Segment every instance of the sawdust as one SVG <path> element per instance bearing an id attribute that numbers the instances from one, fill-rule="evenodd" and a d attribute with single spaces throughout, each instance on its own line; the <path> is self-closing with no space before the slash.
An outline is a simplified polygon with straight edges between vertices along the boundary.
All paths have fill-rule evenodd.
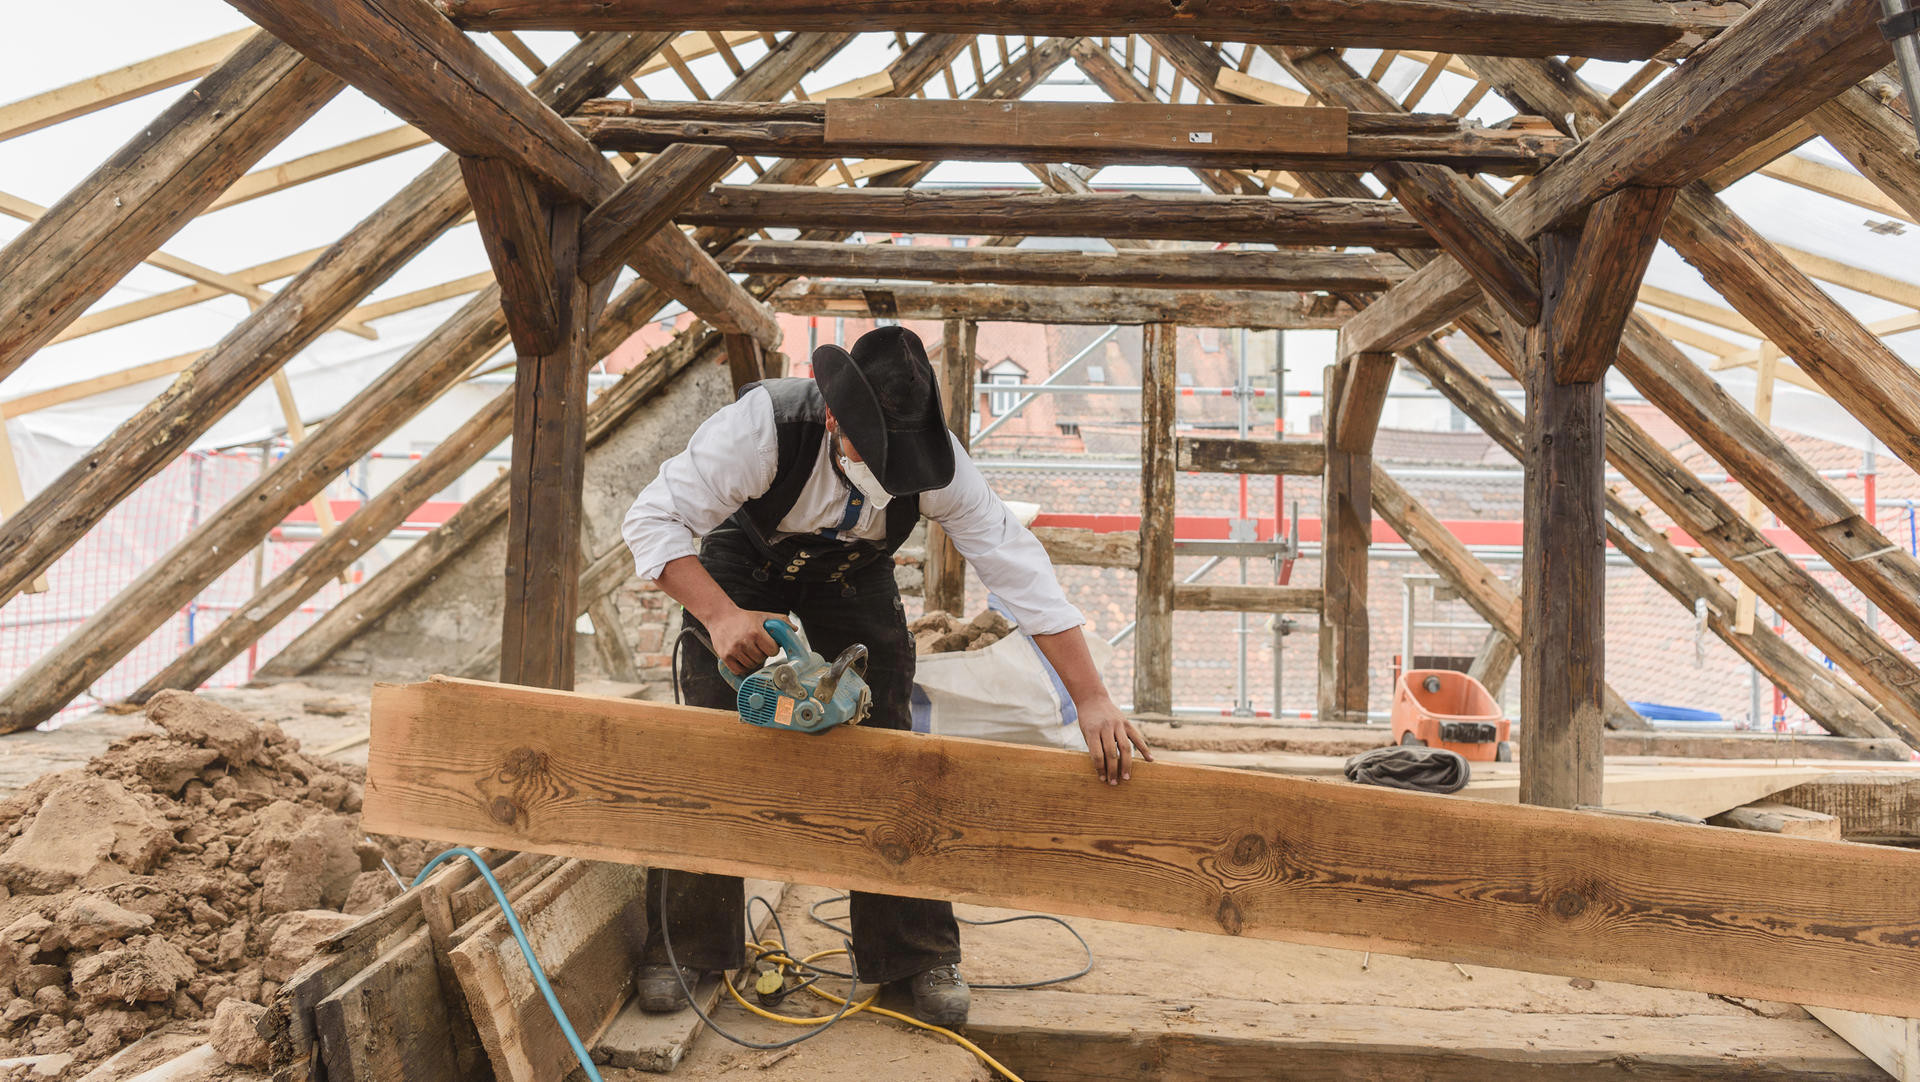
<path id="1" fill-rule="evenodd" d="M 238 1051 L 240 1021 L 312 952 L 320 939 L 355 919 L 341 910 L 370 908 L 399 890 L 385 864 L 411 871 L 429 856 L 427 843 L 367 839 L 357 823 L 365 771 L 352 765 L 309 757 L 277 724 L 259 722 L 207 698 L 168 690 L 153 699 L 146 716 L 156 727 L 119 740 L 80 769 L 47 774 L 0 804 L 0 1056 L 72 1056 L 52 1078 L 75 1078 L 149 1032 L 186 1026 L 197 1031 L 227 1002 L 226 1039 Z"/>
<path id="2" fill-rule="evenodd" d="M 1013 625 L 1002 614 L 987 608 L 967 621 L 937 609 L 910 622 L 909 631 L 914 636 L 916 656 L 950 652 L 981 650 L 992 645 L 1013 632 Z"/>

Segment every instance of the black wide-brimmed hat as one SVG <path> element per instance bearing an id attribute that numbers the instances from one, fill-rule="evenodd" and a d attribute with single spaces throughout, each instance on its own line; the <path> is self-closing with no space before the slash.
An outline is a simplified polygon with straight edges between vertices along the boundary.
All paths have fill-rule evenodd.
<path id="1" fill-rule="evenodd" d="M 849 351 L 834 345 L 819 346 L 812 355 L 814 377 L 843 434 L 891 495 L 901 496 L 945 487 L 955 473 L 955 459 L 932 366 L 919 336 L 901 326 L 881 327 L 858 338 Z"/>

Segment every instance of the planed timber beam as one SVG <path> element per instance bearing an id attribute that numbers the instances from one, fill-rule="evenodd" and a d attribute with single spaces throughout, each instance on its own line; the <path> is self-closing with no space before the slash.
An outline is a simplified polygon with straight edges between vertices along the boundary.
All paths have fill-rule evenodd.
<path id="1" fill-rule="evenodd" d="M 716 186 L 683 207 L 674 218 L 685 224 L 739 228 L 792 228 L 964 234 L 1208 240 L 1293 246 L 1370 246 L 1420 248 L 1433 245 L 1424 228 L 1391 201 L 1274 199 L 1266 196 L 1205 196 L 1159 193 L 1056 193 L 813 187 L 811 185 Z"/>
<path id="2" fill-rule="evenodd" d="M 1279 9 L 1242 0 L 1169 7 L 1144 0 L 1119 0 L 1061 5 L 1032 0 L 1010 3 L 987 0 L 904 0 L 852 8 L 819 0 L 719 0 L 697 4 L 674 0 L 437 0 L 441 10 L 468 29 L 752 29 L 1003 33 L 1062 36 L 1156 33 L 1188 34 L 1208 39 L 1344 47 L 1450 50 L 1469 39 L 1483 52 L 1524 56 L 1573 55 L 1605 59 L 1641 59 L 1691 47 L 1730 24 L 1732 14 L 1695 5 L 1594 0 L 1569 8 L 1507 0 L 1306 0 Z"/>
<path id="3" fill-rule="evenodd" d="M 341 80 L 259 31 L 5 246 L 0 257 L 0 380 L 11 374 L 218 197 L 224 189 L 339 92 Z M 11 593 L 0 579 L 0 603 Z"/>
<path id="4" fill-rule="evenodd" d="M 622 186 L 618 171 L 551 108 L 517 82 L 470 39 L 423 0 L 347 0 L 322 8 L 273 0 L 229 0 L 238 9 L 461 157 L 501 160 L 526 171 L 549 197 L 596 207 Z M 659 230 L 640 243 L 633 269 L 661 285 L 702 318 L 722 331 L 751 334 L 770 347 L 778 346 L 780 332 L 769 314 L 678 230 Z"/>
<path id="5" fill-rule="evenodd" d="M 1407 275 L 1404 263 L 1384 254 L 1289 250 L 1283 251 L 1239 250 L 1069 251 L 979 247 L 963 248 L 901 244 L 842 244 L 748 240 L 719 255 L 720 264 L 734 272 L 779 273 L 818 277 L 871 278 L 1012 285 L 1134 287 L 1160 289 L 1229 289 L 1285 292 L 1383 289 Z"/>
<path id="6" fill-rule="evenodd" d="M 1186 326 L 1297 329 L 1335 329 L 1352 313 L 1331 296 L 1222 290 L 1116 290 L 1098 287 L 1021 287 L 917 285 L 813 280 L 788 286 L 770 299 L 776 310 L 801 315 L 876 316 L 887 318 L 1085 324 L 1177 323 Z"/>
<path id="7" fill-rule="evenodd" d="M 457 164 L 450 156 L 439 162 L 316 259 L 308 269 L 187 369 L 188 373 L 30 502 L 19 517 L 0 526 L 0 582 L 9 581 L 13 567 L 47 566 L 119 501 L 176 458 L 197 436 L 468 210 Z M 135 647 L 205 585 L 231 566 L 291 511 L 321 493 L 328 482 L 495 348 L 506 330 L 499 320 L 498 295 L 490 291 L 466 306 L 228 503 L 14 680 L 0 709 L 0 731 L 29 727 L 57 711 Z M 617 82 L 661 41 L 613 35 L 588 38 L 560 59 L 533 84 L 542 94 L 584 95 Z M 348 533 L 343 523 L 328 539 Z"/>
<path id="8" fill-rule="evenodd" d="M 1677 548 L 1641 514 L 1610 493 L 1607 504 L 1609 540 L 1690 611 L 1703 602 L 1708 606 L 1708 627 L 1732 649 L 1762 671 L 1830 732 L 1850 737 L 1890 738 L 1894 732 L 1854 690 L 1765 626 L 1757 626 L 1750 635 L 1736 634 L 1733 623 L 1736 597 Z M 1522 414 L 1444 348 L 1429 339 L 1402 353 L 1410 365 L 1516 460 L 1522 452 L 1524 421 Z"/>
<path id="9" fill-rule="evenodd" d="M 570 122 L 595 145 L 608 151 L 653 151 L 684 142 L 726 146 L 741 155 L 926 160 L 1198 165 L 1217 168 L 1367 170 L 1386 162 L 1409 162 L 1509 175 L 1534 173 L 1573 147 L 1565 136 L 1528 128 L 1494 129 L 1466 126 L 1446 116 L 1356 113 L 1337 108 L 1253 105 L 1165 105 L 1142 102 L 1093 103 L 952 101 L 886 98 L 744 105 L 604 99 L 588 102 Z"/>
<path id="10" fill-rule="evenodd" d="M 506 485 L 497 479 L 427 538 L 422 539 L 310 626 L 262 667 L 261 676 L 295 676 L 317 667 L 362 629 L 373 626 L 396 603 L 439 573 L 439 569 L 498 521 L 506 512 Z M 677 337 L 671 346 L 656 350 L 589 406 L 587 440 L 591 447 L 626 421 L 637 407 L 688 365 L 713 362 L 723 356 L 722 335 L 706 333 L 697 325 Z M 668 299 L 658 288 L 644 281 L 630 287 L 601 313 L 592 354 L 605 356 L 632 330 L 655 316 Z M 898 93 L 912 93 L 933 77 L 964 43 L 942 35 L 925 35 L 908 47 L 888 70 Z M 1015 96 L 1042 80 L 1065 60 L 1065 47 L 1049 42 L 1027 51 L 977 91 L 982 96 Z M 271 583 L 253 601 L 215 630 L 215 634 L 270 600 L 278 606 L 259 623 L 226 645 L 234 654 L 291 612 L 294 605 L 284 603 L 297 589 L 277 592 Z M 821 160 L 787 160 L 768 168 L 768 182 L 809 183 L 829 166 Z M 364 526 L 364 535 L 381 537 L 401 521 L 410 507 L 395 504 Z M 741 238 L 740 232 L 707 230 L 695 235 L 702 247 L 723 248 Z M 479 460 L 488 447 L 475 444 L 453 476 Z M 749 279 L 749 289 L 771 290 L 784 279 Z M 372 502 L 344 523 L 332 537 L 356 528 L 356 515 L 372 513 Z M 324 574 L 324 564 L 317 564 L 297 584 L 307 590 L 314 574 Z M 422 477 L 417 489 L 428 494 L 444 486 Z M 507 409 L 511 397 L 503 394 L 490 408 Z M 925 173 L 921 166 L 902 177 L 907 184 Z M 893 177 L 880 177 L 874 183 L 888 183 Z"/>
<path id="11" fill-rule="evenodd" d="M 149 58 L 0 106 L 0 142 L 206 75 L 250 39 L 254 31 L 240 30 Z"/>
<path id="12" fill-rule="evenodd" d="M 858 889 L 1237 935 L 1904 1015 L 1920 1012 L 1920 958 L 1909 941 L 1920 916 L 1920 852 L 1737 832 L 1643 818 L 1529 807 L 1255 772 L 1156 762 L 1136 770 L 1124 793 L 1098 783 L 1074 752 L 845 726 L 808 738 L 740 724 L 729 712 L 450 679 L 375 688 L 364 823 L 370 831 L 701 872 L 829 882 Z M 790 784 L 818 798 L 808 816 L 794 816 L 786 786 L 770 787 L 740 764 L 774 758 Z M 1438 906 L 1455 919 L 1427 920 Z"/>

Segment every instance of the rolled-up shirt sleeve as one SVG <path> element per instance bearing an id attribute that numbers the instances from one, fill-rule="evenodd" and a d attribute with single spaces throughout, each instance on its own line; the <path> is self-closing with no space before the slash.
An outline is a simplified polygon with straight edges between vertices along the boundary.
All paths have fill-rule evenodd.
<path id="1" fill-rule="evenodd" d="M 927 518 L 939 523 L 984 584 L 1005 603 L 1024 632 L 1037 635 L 1058 633 L 1086 623 L 1083 614 L 1067 600 L 1044 547 L 991 489 L 963 446 L 949 434 L 954 444 L 956 467 L 954 478 L 946 487 L 922 494 L 920 508 Z"/>
<path id="2" fill-rule="evenodd" d="M 622 534 L 633 556 L 639 578 L 656 581 L 670 561 L 697 553 L 697 541 L 752 499 L 768 491 L 777 469 L 777 436 L 770 394 L 757 388 L 712 415 L 695 431 L 684 451 L 663 463 L 655 479 L 642 490 L 622 521 Z"/>

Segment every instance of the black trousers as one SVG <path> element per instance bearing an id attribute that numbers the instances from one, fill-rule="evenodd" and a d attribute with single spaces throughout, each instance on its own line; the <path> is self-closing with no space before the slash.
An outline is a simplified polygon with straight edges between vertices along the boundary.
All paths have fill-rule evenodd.
<path id="1" fill-rule="evenodd" d="M 812 649 L 830 660 L 855 642 L 869 647 L 867 679 L 874 701 L 864 726 L 905 730 L 911 727 L 910 700 L 916 658 L 890 556 L 872 544 L 789 539 L 765 551 L 730 521 L 705 538 L 700 563 L 742 609 L 797 615 Z M 745 964 L 743 884 L 737 877 L 653 870 L 648 876 L 649 934 L 642 961 L 663 965 L 668 959 L 659 932 L 664 908 L 675 957 L 680 964 L 703 970 L 735 969 Z M 949 903 L 855 891 L 850 897 L 852 941 L 858 976 L 869 983 L 893 982 L 960 959 L 958 926 Z M 717 659 L 690 634 L 681 644 L 680 687 L 683 701 L 691 705 L 734 710 L 735 692 L 717 670 Z M 698 628 L 698 621 L 688 613 L 685 623 Z"/>

